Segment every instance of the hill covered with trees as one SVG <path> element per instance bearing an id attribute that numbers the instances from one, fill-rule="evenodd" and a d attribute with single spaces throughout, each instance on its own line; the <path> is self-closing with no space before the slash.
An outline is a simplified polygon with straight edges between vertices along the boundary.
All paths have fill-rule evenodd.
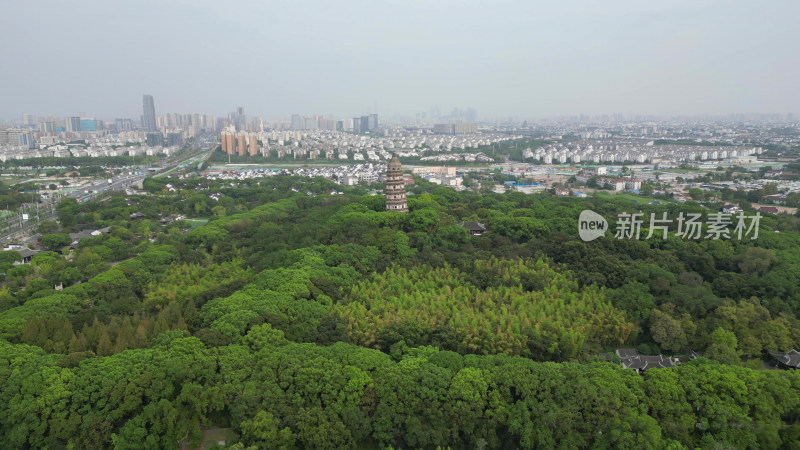
<path id="1" fill-rule="evenodd" d="M 66 199 L 59 208 L 63 232 L 111 226 L 109 233 L 82 240 L 77 248 L 37 253 L 30 264 L 11 266 L 14 257 L 3 259 L 5 273 L 0 298 L 0 380 L 0 439 L 11 447 L 90 448 L 177 448 L 183 440 L 199 445 L 204 428 L 231 428 L 233 448 L 451 447 L 455 448 L 580 447 L 791 447 L 799 440 L 800 378 L 795 372 L 765 369 L 770 353 L 800 347 L 799 219 L 786 216 L 763 217 L 758 240 L 689 240 L 674 236 L 645 240 L 604 238 L 584 243 L 577 234 L 577 216 L 586 208 L 611 218 L 633 206 L 623 201 L 516 194 L 480 195 L 419 183 L 409 198 L 410 214 L 384 212 L 384 199 L 353 188 L 338 196 L 327 193 L 342 188 L 323 180 L 278 177 L 230 185 L 198 178 L 147 180 L 148 194 L 80 204 Z M 619 347 L 682 356 L 682 366 L 638 373 L 600 360 L 596 355 Z M 645 213 L 708 212 L 692 205 L 635 205 Z M 464 220 L 482 221 L 489 232 L 473 237 L 457 224 Z M 704 356 L 693 360 L 686 357 L 692 349 Z M 188 220 L 163 220 L 181 215 Z"/>

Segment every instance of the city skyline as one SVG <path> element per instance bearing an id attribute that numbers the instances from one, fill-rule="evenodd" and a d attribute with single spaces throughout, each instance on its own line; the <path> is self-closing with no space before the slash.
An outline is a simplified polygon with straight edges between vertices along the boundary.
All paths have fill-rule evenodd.
<path id="1" fill-rule="evenodd" d="M 578 121 L 583 122 L 625 122 L 676 121 L 693 120 L 713 122 L 741 121 L 790 122 L 797 120 L 800 115 L 790 111 L 774 111 L 762 112 L 748 111 L 713 114 L 697 114 L 683 113 L 667 114 L 604 112 L 590 115 L 579 112 L 533 117 L 505 114 L 489 117 L 477 115 L 474 109 L 469 108 L 470 115 L 458 116 L 450 114 L 433 115 L 432 111 L 439 105 L 435 105 L 429 109 L 406 115 L 391 114 L 381 115 L 381 122 L 390 125 L 427 124 L 431 126 L 435 124 L 481 123 L 485 124 L 519 122 L 544 123 L 553 121 L 562 122 Z M 80 121 L 86 119 L 98 122 L 110 123 L 128 121 L 136 127 L 149 130 L 147 114 L 127 116 L 119 114 L 112 114 L 105 116 L 89 114 L 85 111 L 63 115 L 47 112 L 38 112 L 24 111 L 8 117 L 0 117 L 0 126 L 33 126 L 54 121 L 66 126 L 66 131 L 80 130 Z M 307 112 L 299 114 L 295 113 L 282 116 L 242 115 L 242 117 L 278 124 L 285 124 L 297 129 L 303 129 L 305 121 L 312 119 L 338 121 L 378 116 L 379 114 L 371 114 L 338 115 Z M 162 125 L 160 121 L 181 116 L 209 116 L 236 122 L 237 111 L 208 114 L 208 110 L 198 111 L 167 111 L 160 114 L 153 112 L 153 116 L 158 123 L 156 129 L 167 125 Z M 78 126 L 69 127 L 71 121 L 77 122 Z M 294 122 L 299 118 L 301 122 L 300 128 Z M 142 112 L 148 108 L 145 102 Z M 242 110 L 242 106 L 235 109 Z"/>
<path id="2" fill-rule="evenodd" d="M 77 5 L 47 1 L 30 4 L 10 4 L 0 21 L 0 39 L 8 44 L 6 60 L 26 62 L 1 66 L 0 119 L 13 119 L 23 112 L 69 116 L 88 110 L 93 117 L 138 117 L 141 110 L 134 100 L 146 92 L 158 98 L 160 111 L 210 111 L 219 115 L 242 103 L 254 116 L 285 117 L 300 110 L 341 117 L 377 113 L 385 117 L 412 116 L 436 105 L 471 105 L 484 117 L 540 118 L 572 114 L 622 113 L 626 114 L 691 115 L 738 113 L 799 113 L 800 93 L 793 86 L 799 74 L 800 32 L 793 23 L 800 10 L 797 2 L 778 1 L 756 6 L 748 2 L 684 1 L 650 5 L 621 1 L 595 5 L 586 1 L 567 6 L 504 2 L 488 7 L 450 2 L 375 5 L 360 2 L 281 5 L 241 2 L 232 5 L 209 2 L 109 5 L 89 0 Z M 219 55 L 248 62 L 248 69 L 232 78 L 227 66 L 219 63 Z M 79 48 L 85 57 L 78 59 L 58 45 L 66 35 L 74 48 Z M 36 27 L 16 17 L 36 17 Z M 141 34 L 143 22 L 152 33 Z"/>

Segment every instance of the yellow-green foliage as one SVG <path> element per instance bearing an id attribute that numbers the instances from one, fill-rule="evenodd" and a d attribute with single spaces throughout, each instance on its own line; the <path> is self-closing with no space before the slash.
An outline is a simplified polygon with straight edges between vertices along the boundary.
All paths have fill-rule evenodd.
<path id="1" fill-rule="evenodd" d="M 542 260 L 476 260 L 476 269 L 488 271 L 501 280 L 500 285 L 481 290 L 468 282 L 463 273 L 449 266 L 435 269 L 425 266 L 419 266 L 411 269 L 393 268 L 356 285 L 344 303 L 335 306 L 335 310 L 347 321 L 349 334 L 354 343 L 374 347 L 387 327 L 409 321 L 422 323 L 432 328 L 449 328 L 464 338 L 462 344 L 468 352 L 487 354 L 505 353 L 516 355 L 524 354 L 565 358 L 574 358 L 587 349 L 587 343 L 606 344 L 619 344 L 627 339 L 634 325 L 626 320 L 624 314 L 609 303 L 600 291 L 592 287 L 581 291 L 569 274 L 557 272 Z M 521 279 L 531 277 L 542 280 L 542 289 L 530 291 L 524 289 Z"/>
<path id="2" fill-rule="evenodd" d="M 161 281 L 149 284 L 145 293 L 145 303 L 160 308 L 176 301 L 183 305 L 187 300 L 194 300 L 201 294 L 221 284 L 239 280 L 249 280 L 252 276 L 249 269 L 243 268 L 242 260 L 214 264 L 209 267 L 196 264 L 173 265 Z"/>

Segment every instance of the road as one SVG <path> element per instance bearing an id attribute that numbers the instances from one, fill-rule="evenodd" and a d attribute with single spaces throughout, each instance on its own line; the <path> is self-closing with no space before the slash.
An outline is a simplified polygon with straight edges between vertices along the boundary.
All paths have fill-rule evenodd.
<path id="1" fill-rule="evenodd" d="M 32 234 L 41 222 L 47 220 L 56 220 L 57 216 L 56 205 L 64 198 L 73 198 L 80 203 L 92 200 L 110 191 L 121 191 L 134 184 L 138 184 L 148 177 L 164 176 L 182 167 L 200 163 L 210 156 L 210 152 L 204 151 L 197 153 L 200 149 L 199 144 L 207 142 L 208 136 L 196 138 L 192 145 L 192 152 L 188 155 L 168 158 L 160 172 L 150 172 L 146 171 L 141 174 L 124 173 L 113 177 L 95 181 L 91 184 L 72 191 L 64 196 L 44 202 L 36 208 L 28 208 L 22 212 L 29 215 L 29 221 L 23 221 L 21 212 L 13 217 L 5 227 L 0 228 L 0 242 L 7 242 L 21 239 Z"/>
<path id="2" fill-rule="evenodd" d="M 211 152 L 205 152 L 200 154 L 195 154 L 185 159 L 166 170 L 161 171 L 157 173 L 154 177 L 158 177 L 165 176 L 179 169 L 186 167 L 197 165 L 206 160 L 211 154 Z"/>
<path id="3" fill-rule="evenodd" d="M 79 203 L 91 200 L 109 191 L 123 190 L 132 184 L 136 184 L 142 181 L 148 175 L 118 175 L 118 176 L 93 183 L 75 190 L 64 196 L 42 203 L 35 211 L 31 208 L 28 209 L 29 221 L 23 221 L 21 215 L 17 215 L 19 222 L 13 219 L 10 224 L 0 230 L 0 241 L 14 240 L 31 233 L 44 220 L 55 220 L 57 215 L 56 207 L 62 198 L 75 198 Z"/>

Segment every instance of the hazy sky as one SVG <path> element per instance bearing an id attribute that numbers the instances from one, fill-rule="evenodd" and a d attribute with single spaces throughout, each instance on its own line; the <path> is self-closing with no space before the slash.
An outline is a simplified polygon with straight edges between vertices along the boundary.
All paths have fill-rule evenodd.
<path id="1" fill-rule="evenodd" d="M 224 114 L 241 105 L 250 113 L 278 119 L 294 112 L 348 117 L 375 111 L 383 115 L 425 113 L 438 104 L 444 113 L 456 106 L 477 108 L 479 117 L 499 116 L 540 117 L 584 113 L 716 114 L 734 112 L 800 112 L 800 0 L 741 1 L 503 1 L 216 1 L 192 0 L 85 1 L 7 0 L 0 10 L 0 43 L 3 49 L 0 67 L 0 118 L 17 119 L 23 111 L 39 115 L 72 115 L 81 112 L 100 118 L 140 117 L 143 93 L 153 94 L 157 112 L 204 112 Z"/>

